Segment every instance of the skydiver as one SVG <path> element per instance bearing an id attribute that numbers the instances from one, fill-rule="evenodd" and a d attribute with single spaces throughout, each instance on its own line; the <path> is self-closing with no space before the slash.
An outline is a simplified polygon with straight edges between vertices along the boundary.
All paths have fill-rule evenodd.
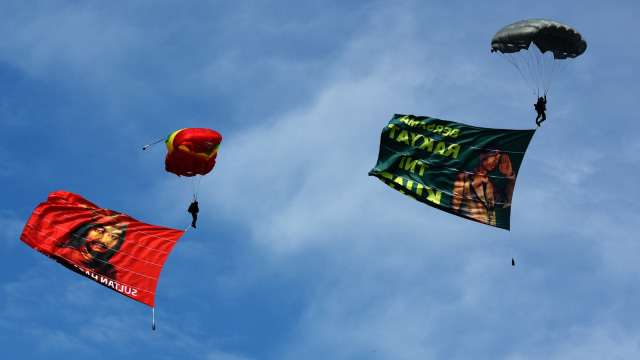
<path id="1" fill-rule="evenodd" d="M 542 122 L 546 120 L 546 113 L 545 115 L 547 99 L 546 100 L 546 95 L 545 93 L 544 98 L 539 96 L 537 103 L 533 105 L 538 114 L 536 118 L 536 123 L 539 127 Z"/>
<path id="2" fill-rule="evenodd" d="M 191 226 L 194 228 L 196 228 L 197 213 L 199 212 L 198 203 L 195 199 L 194 202 L 189 205 L 188 211 L 192 216 L 192 222 Z"/>

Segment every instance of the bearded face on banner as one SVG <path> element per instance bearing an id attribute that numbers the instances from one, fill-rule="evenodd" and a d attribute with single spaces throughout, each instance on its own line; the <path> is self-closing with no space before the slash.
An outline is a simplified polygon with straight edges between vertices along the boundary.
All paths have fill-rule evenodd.
<path id="1" fill-rule="evenodd" d="M 111 259 L 123 244 L 127 228 L 130 222 L 128 216 L 105 209 L 93 210 L 92 219 L 87 223 L 83 223 L 71 231 L 68 241 L 60 246 L 67 249 L 73 250 L 69 255 L 71 261 L 92 270 L 97 273 L 111 278 L 116 279 L 117 270 L 110 262 Z"/>

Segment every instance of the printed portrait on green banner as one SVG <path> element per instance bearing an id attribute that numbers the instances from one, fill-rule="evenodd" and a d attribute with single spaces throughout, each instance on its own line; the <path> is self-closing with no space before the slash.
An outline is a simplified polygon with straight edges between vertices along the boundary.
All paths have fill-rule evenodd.
<path id="1" fill-rule="evenodd" d="M 376 166 L 369 172 L 391 187 L 419 201 L 452 214 L 489 225 L 505 229 L 510 229 L 510 210 L 517 175 L 526 150 L 535 130 L 513 130 L 482 128 L 430 117 L 396 114 L 382 131 L 379 156 Z"/>

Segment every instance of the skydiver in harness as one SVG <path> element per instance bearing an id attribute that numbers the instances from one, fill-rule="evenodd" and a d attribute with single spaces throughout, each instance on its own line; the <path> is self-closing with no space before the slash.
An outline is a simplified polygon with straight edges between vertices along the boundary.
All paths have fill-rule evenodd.
<path id="1" fill-rule="evenodd" d="M 188 211 L 192 216 L 192 222 L 191 226 L 194 228 L 196 228 L 197 213 L 199 212 L 198 204 L 197 200 L 193 200 L 195 201 L 189 205 Z"/>
<path id="2" fill-rule="evenodd" d="M 539 96 L 537 103 L 533 105 L 538 114 L 536 118 L 536 123 L 539 127 L 542 122 L 546 120 L 546 113 L 545 115 L 547 99 L 546 101 L 546 99 L 546 95 L 545 93 L 544 98 Z"/>

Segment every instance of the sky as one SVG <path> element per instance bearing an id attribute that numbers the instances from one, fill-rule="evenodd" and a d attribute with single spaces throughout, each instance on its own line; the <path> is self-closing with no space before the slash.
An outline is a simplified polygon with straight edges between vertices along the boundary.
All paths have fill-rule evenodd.
<path id="1" fill-rule="evenodd" d="M 637 234 L 639 190 L 633 179 L 640 175 L 638 110 L 640 46 L 637 24 L 640 6 L 635 0 L 469 1 L 454 0 L 198 1 L 36 1 L 0 0 L 0 115 L 3 137 L 0 148 L 0 345 L 4 358 L 92 359 L 321 360 L 540 359 L 636 359 L 640 357 L 640 245 Z M 519 172 L 511 213 L 511 232 L 463 219 L 409 199 L 368 174 L 377 159 L 381 131 L 395 113 L 435 117 L 486 128 L 534 129 L 534 96 L 513 66 L 489 49 L 492 36 L 504 25 L 531 18 L 553 19 L 574 26 L 589 43 L 586 52 L 568 65 L 548 91 L 547 120 L 535 133 Z M 141 148 L 187 126 L 214 129 L 223 135 L 216 168 L 199 182 L 199 226 L 186 232 L 168 257 L 156 288 L 154 332 L 151 308 L 101 286 L 62 267 L 20 241 L 20 234 L 35 207 L 57 189 L 77 193 L 100 207 L 127 213 L 142 222 L 179 229 L 187 229 L 192 219 L 187 212 L 195 183 L 164 171 L 165 145 Z"/>

